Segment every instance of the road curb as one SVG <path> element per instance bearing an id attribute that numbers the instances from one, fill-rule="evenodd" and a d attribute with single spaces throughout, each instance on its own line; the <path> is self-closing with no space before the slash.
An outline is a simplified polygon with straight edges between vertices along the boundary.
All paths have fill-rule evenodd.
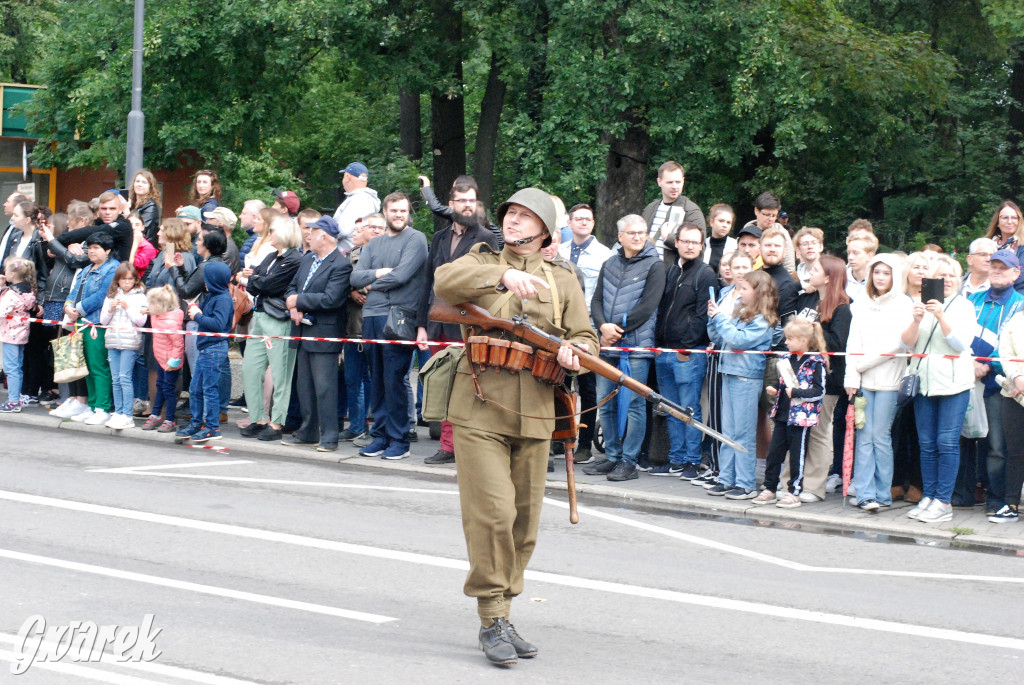
<path id="1" fill-rule="evenodd" d="M 715 498 L 699 499 L 578 481 L 575 486 L 578 496 L 617 500 L 623 503 L 668 511 L 745 520 L 764 525 L 785 525 L 841 534 L 885 535 L 917 541 L 981 547 L 1015 552 L 1024 550 L 1024 538 L 1007 538 L 931 526 L 912 521 L 895 522 L 867 512 L 846 516 L 823 514 L 801 508 L 794 510 L 780 510 L 775 507 L 751 505 L 748 501 L 732 501 Z M 205 444 L 263 455 L 307 460 L 426 475 L 432 478 L 456 482 L 457 475 L 453 465 L 435 466 L 360 457 L 351 444 L 343 443 L 337 452 L 320 453 L 311 447 L 290 447 L 277 442 L 265 442 L 253 439 L 227 437 L 222 440 Z M 174 445 L 174 435 L 133 429 L 128 434 L 101 426 L 91 426 L 34 413 L 23 412 L 18 414 L 0 414 L 0 422 L 104 435 L 117 435 L 129 439 Z M 567 482 L 548 479 L 546 487 L 551 490 L 567 492 Z"/>

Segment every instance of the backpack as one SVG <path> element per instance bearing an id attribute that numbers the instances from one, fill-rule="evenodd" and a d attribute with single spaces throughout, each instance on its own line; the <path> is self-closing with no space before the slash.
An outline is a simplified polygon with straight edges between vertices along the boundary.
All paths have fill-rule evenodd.
<path id="1" fill-rule="evenodd" d="M 419 378 L 423 385 L 422 418 L 426 421 L 442 421 L 447 419 L 449 402 L 459 363 L 465 351 L 464 347 L 448 346 L 430 357 L 419 370 Z"/>

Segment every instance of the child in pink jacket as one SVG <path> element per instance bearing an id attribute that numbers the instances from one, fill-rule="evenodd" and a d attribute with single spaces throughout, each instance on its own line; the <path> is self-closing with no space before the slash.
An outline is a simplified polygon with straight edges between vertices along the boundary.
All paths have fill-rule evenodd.
<path id="1" fill-rule="evenodd" d="M 22 407 L 21 394 L 23 375 L 24 350 L 29 338 L 29 321 L 17 321 L 18 317 L 31 317 L 36 301 L 35 267 L 33 262 L 13 255 L 4 261 L 5 284 L 0 294 L 0 340 L 3 344 L 3 364 L 8 380 L 8 401 L 0 407 L 0 413 L 19 413 Z"/>
<path id="2" fill-rule="evenodd" d="M 179 307 L 179 301 L 173 288 L 169 285 L 150 290 L 147 294 L 149 309 L 150 327 L 155 330 L 152 334 L 154 356 L 158 364 L 157 377 L 157 390 L 152 407 L 152 413 L 143 425 L 141 430 L 156 430 L 162 433 L 174 432 L 176 428 L 175 421 L 176 398 L 175 391 L 184 353 L 184 336 L 182 332 L 184 313 Z M 164 421 L 160 420 L 161 409 L 165 412 Z"/>

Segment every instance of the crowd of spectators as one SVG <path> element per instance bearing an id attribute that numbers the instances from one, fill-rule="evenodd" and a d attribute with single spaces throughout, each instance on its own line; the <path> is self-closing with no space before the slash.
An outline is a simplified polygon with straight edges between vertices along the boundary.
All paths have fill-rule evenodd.
<path id="1" fill-rule="evenodd" d="M 575 270 L 608 363 L 660 392 L 745 449 L 719 443 L 679 419 L 654 417 L 641 396 L 623 391 L 605 377 L 584 373 L 573 380 L 585 417 L 574 458 L 586 473 L 618 481 L 664 476 L 703 488 L 710 495 L 791 509 L 839 495 L 865 511 L 877 511 L 900 499 L 916 504 L 906 515 L 926 523 L 950 522 L 955 507 L 984 506 L 990 522 L 1016 522 L 1024 474 L 1024 438 L 1010 428 L 1024 414 L 1024 238 L 1021 209 L 1009 200 L 995 210 L 988 231 L 970 244 L 967 272 L 937 244 L 909 254 L 882 251 L 869 221 L 857 219 L 847 229 L 845 260 L 826 251 L 824 230 L 807 225 L 792 233 L 780 199 L 768 191 L 753 198 L 754 216 L 742 225 L 730 205 L 714 204 L 706 214 L 684 194 L 685 169 L 668 161 L 657 170 L 661 197 L 617 220 L 617 243 L 605 247 L 594 234 L 594 210 L 584 203 L 571 206 L 543 255 Z M 443 225 L 429 240 L 411 224 L 413 201 L 401 191 L 379 198 L 364 164 L 354 161 L 343 170 L 344 199 L 332 216 L 302 207 L 295 191 L 245 201 L 238 214 L 221 204 L 221 184 L 212 169 L 196 172 L 187 203 L 164 218 L 158 184 L 148 169 L 137 172 L 125 193 L 112 190 L 56 214 L 15 193 L 3 203 L 8 225 L 0 240 L 0 338 L 8 395 L 0 413 L 43 403 L 54 416 L 122 431 L 138 427 L 201 442 L 218 439 L 232 406 L 248 412 L 238 425 L 246 438 L 332 451 L 351 440 L 363 456 L 404 460 L 423 423 L 413 370 L 442 345 L 462 339 L 459 328 L 430 321 L 434 270 L 474 250 L 502 250 L 502 231 L 491 222 L 470 176 L 456 178 L 444 205 L 421 176 L 423 200 Z M 79 332 L 88 374 L 59 388 L 54 382 L 53 339 Z M 230 332 L 255 337 L 240 340 L 244 395 L 231 400 Z M 451 425 L 441 421 L 430 433 L 441 444 L 427 464 L 454 462 Z M 853 470 L 843 474 L 844 444 L 854 434 Z M 655 429 L 665 432 L 667 447 L 652 447 Z M 247 235 L 240 247 L 232 237 L 238 223 Z M 377 344 L 381 338 L 416 344 Z"/>

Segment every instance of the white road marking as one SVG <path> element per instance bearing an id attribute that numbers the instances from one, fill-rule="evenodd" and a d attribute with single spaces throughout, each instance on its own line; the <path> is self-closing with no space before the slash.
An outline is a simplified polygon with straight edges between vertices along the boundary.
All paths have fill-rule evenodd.
<path id="1" fill-rule="evenodd" d="M 106 473 L 115 473 L 129 475 L 135 474 L 148 476 L 202 480 L 301 486 L 347 489 L 404 492 L 408 493 L 458 495 L 458 490 L 367 485 L 316 481 L 301 481 L 282 479 L 273 479 L 195 474 L 165 473 L 156 472 L 162 468 L 186 468 L 190 466 L 210 466 L 244 464 L 254 463 L 250 461 L 224 461 L 222 462 L 204 462 L 193 464 L 180 464 L 167 467 L 154 466 L 146 467 L 125 467 L 110 469 L 90 469 L 89 472 Z"/>
<path id="2" fill-rule="evenodd" d="M 684 533 L 667 528 L 585 507 L 579 507 L 579 512 L 591 516 L 693 544 L 800 572 L 912 578 L 1024 584 L 1024 577 L 1008 577 L 964 574 L 829 567 L 815 566 Z M 414 493 L 456 495 L 458 490 L 359 485 L 324 482 L 316 482 L 193 474 L 164 473 L 154 472 L 159 466 L 149 467 L 127 467 L 94 471 L 128 474 L 138 471 L 140 475 L 204 480 L 227 481 L 353 489 L 386 490 Z M 243 461 L 226 461 L 222 462 L 202 462 L 194 465 L 203 466 L 230 465 L 252 463 Z M 545 503 L 562 508 L 568 508 L 567 502 L 544 497 Z M 169 466 L 169 468 L 186 468 L 187 464 Z"/>
<path id="3" fill-rule="evenodd" d="M 51 671 L 90 680 L 117 685 L 167 685 L 156 681 L 104 671 L 91 667 L 82 666 L 77 664 L 56 662 L 38 662 L 32 665 L 32 669 Z M 0 650 L 0 661 L 6 661 L 13 662 L 19 659 L 20 655 L 4 650 Z"/>
<path id="4" fill-rule="evenodd" d="M 379 624 L 398 620 L 397 618 L 286 599 L 276 597 L 149 575 L 31 554 L 10 550 L 0 549 L 0 558 L 37 564 L 108 577 L 246 601 L 280 607 Z"/>
<path id="5" fill-rule="evenodd" d="M 213 461 L 182 463 L 162 465 L 136 466 L 123 467 L 104 469 L 88 469 L 87 472 L 110 473 L 124 473 L 128 474 L 136 472 L 203 467 L 214 466 L 239 465 L 251 464 L 256 462 L 245 460 L 232 460 L 230 461 Z"/>
<path id="6" fill-rule="evenodd" d="M 1013 577 L 889 570 L 825 567 L 814 566 L 788 560 L 687 534 L 663 527 L 584 507 L 578 507 L 579 513 L 615 522 L 620 524 L 692 543 L 698 545 L 772 564 L 796 571 L 805 572 L 900 577 L 912 578 L 1024 584 L 1024 577 Z M 559 507 L 568 508 L 568 504 L 561 501 L 545 498 L 546 503 Z"/>
<path id="7" fill-rule="evenodd" d="M 681 592 L 578 577 L 561 574 L 527 570 L 525 574 L 529 579 L 562 586 L 680 603 L 802 621 L 825 624 L 1024 651 L 1024 640 L 991 635 L 806 610 Z M 109 516 L 307 547 L 457 570 L 468 570 L 468 563 L 461 560 L 302 536 L 139 511 L 4 491 L 0 491 L 0 498 L 9 500 Z"/>
<path id="8" fill-rule="evenodd" d="M 153 662 L 149 663 L 143 662 L 119 661 L 109 654 L 104 653 L 99 657 L 102 663 L 122 668 L 140 671 L 155 676 L 162 676 L 207 685 L 255 685 L 255 681 L 243 680 Z M 15 635 L 0 633 L 0 643 L 6 643 L 18 649 L 22 646 L 19 638 Z M 13 652 L 0 651 L 0 658 L 12 661 L 19 655 Z M 37 662 L 33 663 L 30 670 L 39 667 L 48 662 Z M 108 675 L 106 671 L 96 671 L 104 676 Z M 49 642 L 45 637 L 42 644 Z"/>

